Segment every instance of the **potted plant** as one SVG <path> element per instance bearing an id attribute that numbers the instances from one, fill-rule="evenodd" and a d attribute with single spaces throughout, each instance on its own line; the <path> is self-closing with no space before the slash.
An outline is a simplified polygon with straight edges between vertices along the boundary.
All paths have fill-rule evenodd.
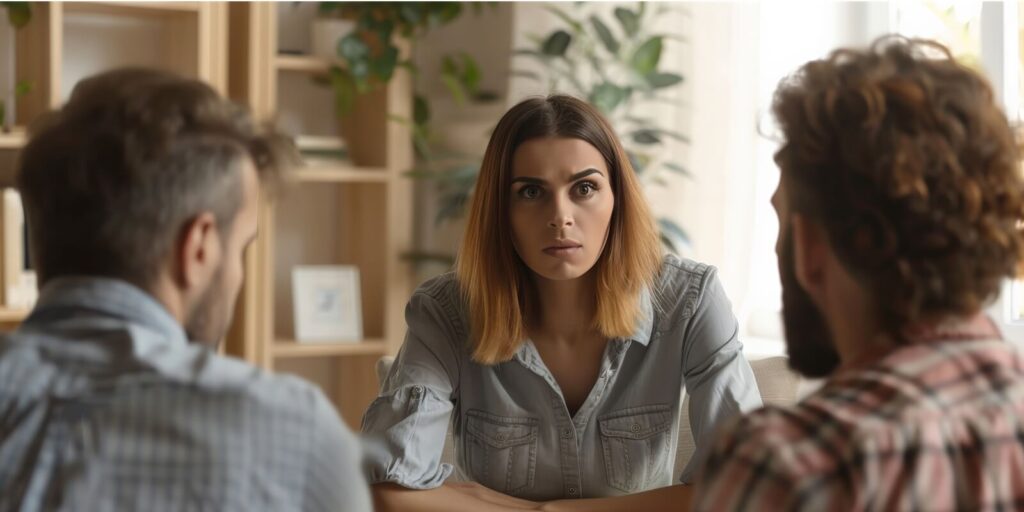
<path id="1" fill-rule="evenodd" d="M 539 69 L 534 71 L 515 71 L 514 74 L 545 84 L 548 91 L 566 93 L 586 99 L 602 111 L 616 128 L 634 168 L 644 183 L 657 186 L 666 185 L 666 174 L 689 175 L 686 169 L 677 163 L 657 158 L 660 152 L 673 144 L 689 144 L 686 136 L 658 124 L 656 120 L 635 114 L 638 107 L 648 102 L 665 101 L 659 94 L 682 84 L 684 76 L 663 70 L 661 59 L 663 49 L 671 37 L 650 32 L 646 25 L 668 7 L 660 6 L 653 12 L 641 1 L 635 8 L 620 6 L 613 10 L 613 22 L 596 13 L 588 14 L 585 7 L 577 6 L 573 14 L 551 3 L 545 8 L 559 19 L 563 26 L 544 36 L 533 35 L 534 47 L 516 49 L 516 58 L 535 62 Z M 435 221 L 437 225 L 461 218 L 475 183 L 481 157 L 477 155 L 472 161 L 448 168 L 425 167 L 410 173 L 412 177 L 436 184 L 441 198 Z M 670 218 L 658 218 L 662 242 L 668 250 L 678 253 L 690 240 L 685 230 Z M 418 252 L 407 256 L 419 262 L 452 263 L 455 255 Z"/>
<path id="2" fill-rule="evenodd" d="M 11 131 L 10 121 L 8 118 L 6 99 L 11 98 L 16 99 L 30 92 L 31 88 L 31 84 L 26 81 L 19 81 L 13 85 L 13 90 L 3 91 L 0 97 L 0 131 L 7 133 Z M 28 24 L 31 19 L 32 13 L 32 4 L 27 2 L 0 2 L 0 6 L 6 9 L 9 23 L 17 30 Z"/>

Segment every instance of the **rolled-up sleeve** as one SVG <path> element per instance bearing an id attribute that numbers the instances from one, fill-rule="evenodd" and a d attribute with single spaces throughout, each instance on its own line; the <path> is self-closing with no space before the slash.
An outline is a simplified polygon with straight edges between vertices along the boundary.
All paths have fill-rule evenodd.
<path id="1" fill-rule="evenodd" d="M 684 483 L 694 482 L 714 439 L 715 429 L 743 413 L 760 407 L 762 403 L 754 375 L 748 362 L 742 352 L 743 345 L 738 339 L 738 325 L 729 301 L 713 267 L 704 274 L 696 306 L 687 331 L 682 363 L 686 390 L 690 397 L 689 416 L 695 443 L 695 452 L 679 479 Z"/>
<path id="2" fill-rule="evenodd" d="M 369 483 L 392 482 L 407 488 L 428 489 L 440 486 L 452 472 L 452 465 L 441 463 L 442 452 L 453 406 L 453 398 L 459 384 L 459 363 L 457 351 L 462 337 L 455 313 L 449 305 L 423 292 L 417 292 L 410 300 L 405 312 L 408 329 L 404 343 L 381 388 L 378 398 L 369 406 L 362 423 L 365 469 Z"/>

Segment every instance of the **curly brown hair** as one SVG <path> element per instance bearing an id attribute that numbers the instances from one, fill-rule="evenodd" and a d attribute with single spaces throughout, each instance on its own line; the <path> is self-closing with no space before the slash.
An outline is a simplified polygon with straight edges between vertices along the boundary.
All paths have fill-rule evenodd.
<path id="1" fill-rule="evenodd" d="M 1016 139 L 985 78 L 956 61 L 945 47 L 935 42 L 888 36 L 878 40 L 866 50 L 839 49 L 825 59 L 809 62 L 779 85 L 772 109 L 784 135 L 784 144 L 775 156 L 786 188 L 789 207 L 823 225 L 840 260 L 870 291 L 883 327 L 894 334 L 914 322 L 975 313 L 997 295 L 1003 277 L 1013 275 L 1024 253 L 1020 223 L 1024 216 L 1024 188 Z"/>

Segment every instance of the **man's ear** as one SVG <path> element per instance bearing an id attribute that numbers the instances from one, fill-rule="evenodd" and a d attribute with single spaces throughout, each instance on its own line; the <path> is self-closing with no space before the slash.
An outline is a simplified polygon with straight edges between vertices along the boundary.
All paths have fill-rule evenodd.
<path id="1" fill-rule="evenodd" d="M 215 216 L 209 212 L 203 212 L 192 219 L 184 226 L 176 248 L 177 262 L 175 270 L 175 280 L 177 285 L 183 289 L 204 288 L 219 267 L 222 259 L 222 238 L 223 234 L 219 232 Z"/>
<path id="2" fill-rule="evenodd" d="M 814 298 L 820 297 L 825 279 L 825 270 L 828 263 L 829 249 L 827 235 L 819 225 L 809 220 L 802 214 L 792 214 L 790 226 L 793 248 L 795 277 L 804 290 Z"/>

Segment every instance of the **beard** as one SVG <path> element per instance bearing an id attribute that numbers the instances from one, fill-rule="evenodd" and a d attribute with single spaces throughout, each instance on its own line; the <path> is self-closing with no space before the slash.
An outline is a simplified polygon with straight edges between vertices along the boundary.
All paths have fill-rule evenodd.
<path id="1" fill-rule="evenodd" d="M 782 286 L 783 322 L 789 365 L 793 370 L 808 378 L 820 378 L 827 377 L 835 371 L 840 362 L 830 329 L 823 314 L 797 280 L 795 272 L 795 262 L 793 241 L 787 228 L 783 233 L 782 246 L 779 269 Z"/>
<path id="2" fill-rule="evenodd" d="M 209 285 L 200 297 L 185 322 L 185 330 L 190 341 L 199 342 L 212 347 L 216 347 L 225 335 L 233 309 L 226 304 L 224 295 L 226 291 L 223 281 L 223 265 L 215 273 Z"/>

